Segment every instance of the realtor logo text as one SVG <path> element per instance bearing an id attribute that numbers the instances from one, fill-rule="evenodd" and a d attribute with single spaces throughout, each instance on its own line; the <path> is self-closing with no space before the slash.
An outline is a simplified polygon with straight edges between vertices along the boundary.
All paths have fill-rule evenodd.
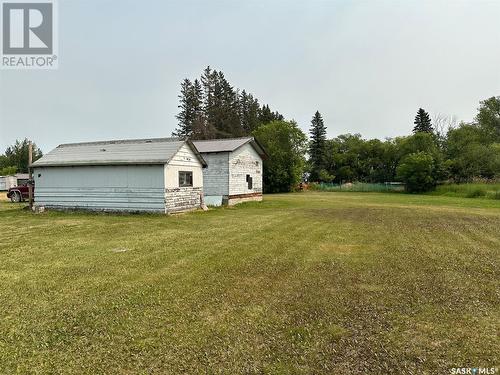
<path id="1" fill-rule="evenodd" d="M 2 34 L 1 39 L 2 43 L 1 68 L 6 69 L 57 69 L 58 61 L 57 51 L 58 47 L 57 30 L 57 12 L 56 3 L 52 0 L 33 0 L 29 2 L 22 2 L 18 0 L 3 0 L 1 4 Z"/>

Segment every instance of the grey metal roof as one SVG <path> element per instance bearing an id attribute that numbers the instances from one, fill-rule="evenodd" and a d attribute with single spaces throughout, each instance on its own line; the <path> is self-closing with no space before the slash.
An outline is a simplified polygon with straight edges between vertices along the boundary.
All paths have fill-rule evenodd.
<path id="1" fill-rule="evenodd" d="M 247 143 L 251 143 L 254 148 L 260 156 L 264 158 L 266 155 L 265 151 L 259 143 L 252 137 L 244 137 L 240 138 L 221 139 L 205 140 L 201 140 L 193 141 L 193 143 L 200 153 L 228 152 L 234 151 Z"/>
<path id="2" fill-rule="evenodd" d="M 154 138 L 152 139 L 116 140 L 110 141 L 78 143 L 62 144 L 43 156 L 32 164 L 33 167 L 51 166 L 103 165 L 152 164 L 166 164 L 186 142 L 197 155 L 201 162 L 205 167 L 206 163 L 190 141 L 184 141 L 177 138 Z"/>

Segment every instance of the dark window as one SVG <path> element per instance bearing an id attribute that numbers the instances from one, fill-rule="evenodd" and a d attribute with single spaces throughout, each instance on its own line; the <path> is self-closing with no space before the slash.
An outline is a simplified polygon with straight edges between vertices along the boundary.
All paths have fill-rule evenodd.
<path id="1" fill-rule="evenodd" d="M 252 189 L 253 187 L 253 180 L 251 176 L 247 174 L 246 177 L 246 181 L 248 185 L 248 189 Z"/>
<path id="2" fill-rule="evenodd" d="M 193 172 L 189 171 L 179 171 L 179 187 L 192 187 L 193 185 Z"/>

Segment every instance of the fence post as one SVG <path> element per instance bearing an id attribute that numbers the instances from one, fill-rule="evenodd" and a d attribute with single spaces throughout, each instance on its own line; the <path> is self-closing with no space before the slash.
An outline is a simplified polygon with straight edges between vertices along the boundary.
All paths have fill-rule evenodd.
<path id="1" fill-rule="evenodd" d="M 29 196 L 29 208 L 31 212 L 33 209 L 33 185 L 32 181 L 33 177 L 31 164 L 32 164 L 33 151 L 32 148 L 32 143 L 33 142 L 29 141 L 29 162 L 28 166 L 29 176 L 28 186 Z"/>

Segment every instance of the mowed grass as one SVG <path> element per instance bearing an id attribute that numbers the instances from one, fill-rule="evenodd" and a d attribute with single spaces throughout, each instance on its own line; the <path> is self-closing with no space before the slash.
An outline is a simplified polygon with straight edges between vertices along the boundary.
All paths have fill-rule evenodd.
<path id="1" fill-rule="evenodd" d="M 363 193 L 309 193 L 265 196 L 265 202 L 167 217 L 160 215 L 115 215 L 49 212 L 37 215 L 21 210 L 20 206 L 0 201 L 0 373 L 75 374 L 139 374 L 216 373 L 299 374 L 366 373 L 423 374 L 449 373 L 451 367 L 494 367 L 500 364 L 498 337 L 500 326 L 500 201 L 397 194 Z"/>

